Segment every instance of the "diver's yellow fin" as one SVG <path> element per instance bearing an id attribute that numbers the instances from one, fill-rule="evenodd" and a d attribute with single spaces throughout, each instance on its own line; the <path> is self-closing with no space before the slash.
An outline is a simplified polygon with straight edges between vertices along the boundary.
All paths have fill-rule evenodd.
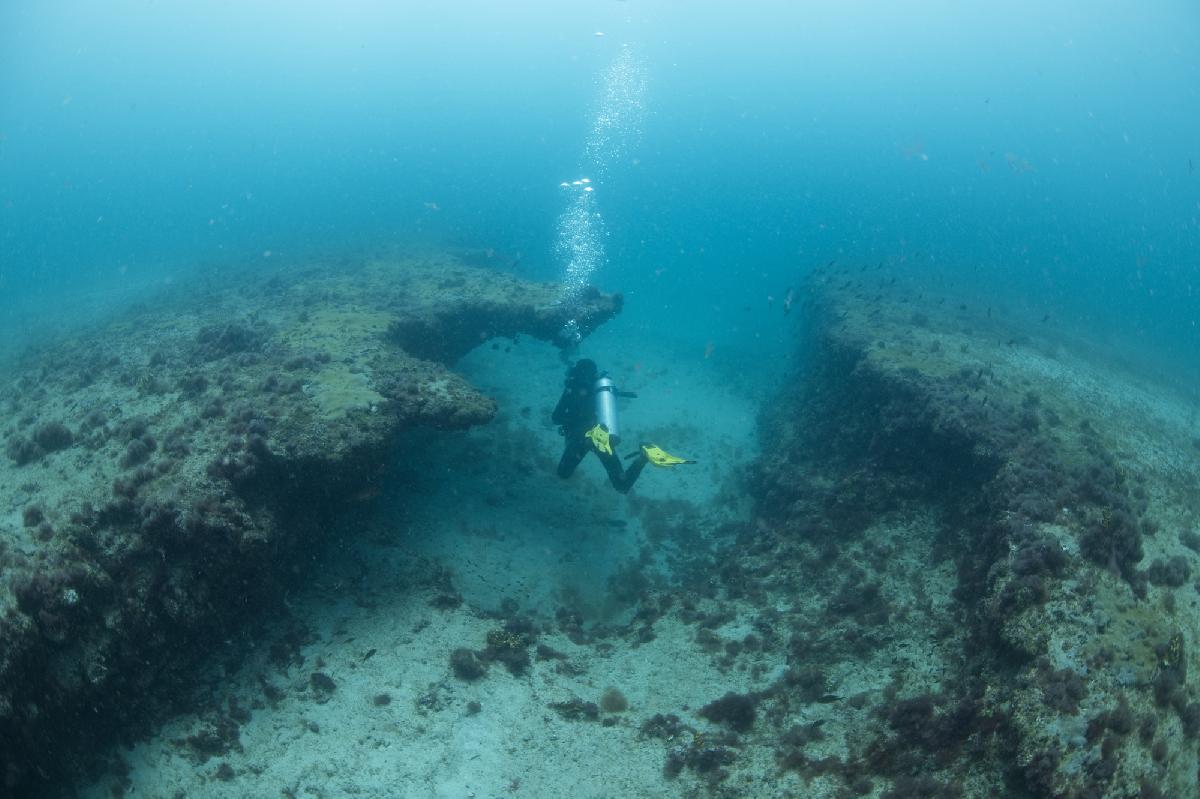
<path id="1" fill-rule="evenodd" d="M 597 451 L 606 454 L 612 454 L 613 451 L 608 431 L 599 423 L 585 433 L 585 436 L 590 440 Z"/>
<path id="2" fill-rule="evenodd" d="M 683 464 L 688 464 L 695 463 L 695 461 L 681 458 L 672 455 L 666 452 L 656 445 L 648 444 L 650 445 L 642 445 L 642 450 L 650 464 L 661 467 L 668 467 Z"/>

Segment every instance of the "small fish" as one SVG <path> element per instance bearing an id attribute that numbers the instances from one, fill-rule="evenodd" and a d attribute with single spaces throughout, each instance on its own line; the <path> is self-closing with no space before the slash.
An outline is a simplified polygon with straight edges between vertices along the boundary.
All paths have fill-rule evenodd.
<path id="1" fill-rule="evenodd" d="M 626 520 L 613 518 L 606 521 L 607 525 L 614 528 L 619 528 L 621 529 L 626 528 L 628 524 Z"/>
<path id="2" fill-rule="evenodd" d="M 783 305 L 785 314 L 790 314 L 790 310 L 795 300 L 795 296 L 793 288 L 789 287 L 784 298 Z"/>
<path id="3" fill-rule="evenodd" d="M 352 494 L 348 499 L 349 502 L 359 503 L 368 502 L 377 498 L 381 495 L 382 491 L 380 485 L 370 485 Z"/>
<path id="4" fill-rule="evenodd" d="M 704 358 L 706 359 L 710 358 L 713 353 L 715 349 L 715 345 L 713 341 L 709 341 L 706 345 L 704 354 Z"/>
<path id="5" fill-rule="evenodd" d="M 1051 316 L 1048 312 L 1043 317 L 1041 321 L 1042 323 L 1046 323 L 1050 320 Z"/>

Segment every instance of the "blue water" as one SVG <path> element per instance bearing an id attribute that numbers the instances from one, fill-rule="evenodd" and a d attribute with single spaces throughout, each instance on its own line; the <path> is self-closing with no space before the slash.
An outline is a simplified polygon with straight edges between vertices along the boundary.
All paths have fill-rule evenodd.
<path id="1" fill-rule="evenodd" d="M 435 242 L 495 249 L 525 277 L 556 280 L 566 267 L 555 248 L 566 200 L 558 184 L 580 177 L 607 70 L 627 46 L 645 78 L 644 109 L 631 147 L 611 166 L 595 198 L 604 226 L 604 260 L 593 281 L 627 293 L 629 333 L 713 341 L 715 353 L 786 352 L 791 331 L 766 306 L 816 264 L 888 261 L 917 279 L 956 287 L 985 303 L 1041 310 L 1101 341 L 1132 342 L 1194 376 L 1200 332 L 1200 11 L 1194 2 L 1092 2 L 973 4 L 926 1 L 917 12 L 889 2 L 695 4 L 621 1 L 295 4 L 282 2 L 150 3 L 4 3 L 0 16 L 0 331 L 10 343 L 40 324 L 61 325 L 213 264 L 256 265 L 395 242 Z"/>

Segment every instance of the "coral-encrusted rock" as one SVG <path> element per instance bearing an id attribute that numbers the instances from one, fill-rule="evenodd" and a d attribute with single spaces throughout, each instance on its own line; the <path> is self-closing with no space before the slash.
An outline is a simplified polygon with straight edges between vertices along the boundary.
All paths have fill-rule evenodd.
<path id="1" fill-rule="evenodd" d="M 492 336 L 526 334 L 551 340 L 569 318 L 558 286 L 525 282 L 491 270 L 474 269 L 435 253 L 283 271 L 271 276 L 209 275 L 216 290 L 190 286 L 78 339 L 42 349 L 0 380 L 7 419 L 19 420 L 0 430 L 7 456 L 0 465 L 0 506 L 24 509 L 13 526 L 0 519 L 0 731 L 1 793 L 44 795 L 82 753 L 100 750 L 127 718 L 145 710 L 158 691 L 187 680 L 188 666 L 239 619 L 276 601 L 300 549 L 323 529 L 322 516 L 378 473 L 402 431 L 415 426 L 455 429 L 489 421 L 496 404 L 448 369 L 458 357 Z M 584 334 L 620 311 L 620 299 L 591 290 L 571 310 Z"/>
<path id="2" fill-rule="evenodd" d="M 511 336 L 522 332 L 547 341 L 554 341 L 568 320 L 575 321 L 579 334 L 586 335 L 621 309 L 622 295 L 604 295 L 595 288 L 587 288 L 572 305 L 575 315 L 571 317 L 562 301 L 562 288 L 555 284 L 532 285 L 507 276 L 496 275 L 484 291 L 471 279 L 472 269 L 448 265 L 436 272 L 414 273 L 398 283 L 397 292 L 409 311 L 391 323 L 389 333 L 403 348 L 415 356 L 450 364 L 483 341 L 494 336 Z M 460 302 L 451 310 L 441 299 L 451 293 Z"/>
<path id="3" fill-rule="evenodd" d="M 1197 796 L 1196 754 L 1189 735 L 1200 735 L 1200 708 L 1192 681 L 1200 669 L 1200 622 L 1189 580 L 1196 568 L 1195 529 L 1200 513 L 1200 467 L 1192 445 L 1186 403 L 1172 389 L 1094 359 L 1048 327 L 1003 321 L 998 312 L 895 287 L 895 282 L 870 286 L 858 271 L 848 275 L 817 275 L 810 285 L 801 377 L 765 413 L 764 455 L 753 481 L 763 525 L 786 542 L 821 548 L 824 569 L 842 551 L 859 561 L 864 531 L 892 525 L 907 503 L 930 509 L 941 520 L 936 533 L 913 549 L 932 548 L 939 556 L 928 569 L 953 562 L 957 583 L 932 603 L 952 602 L 963 640 L 954 657 L 904 673 L 914 683 L 925 670 L 940 673 L 938 701 L 966 709 L 952 714 L 903 699 L 880 706 L 877 716 L 893 722 L 865 747 L 848 742 L 853 764 L 893 781 L 896 795 L 911 772 L 969 787 L 966 797 L 1016 793 L 1042 797 Z M 923 711 L 910 731 L 895 725 L 898 709 Z M 792 646 L 809 659 L 821 640 L 812 632 Z M 955 721 L 934 746 L 922 737 L 936 722 Z M 1008 774 L 1009 784 L 989 783 L 996 774 Z"/>

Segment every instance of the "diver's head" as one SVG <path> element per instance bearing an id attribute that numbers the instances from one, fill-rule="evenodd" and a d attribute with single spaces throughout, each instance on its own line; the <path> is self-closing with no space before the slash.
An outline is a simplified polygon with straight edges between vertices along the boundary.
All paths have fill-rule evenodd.
<path id="1" fill-rule="evenodd" d="M 574 386 L 583 387 L 590 389 L 598 377 L 598 368 L 595 362 L 590 359 L 584 358 L 576 362 L 569 370 L 567 376 L 567 383 Z"/>

